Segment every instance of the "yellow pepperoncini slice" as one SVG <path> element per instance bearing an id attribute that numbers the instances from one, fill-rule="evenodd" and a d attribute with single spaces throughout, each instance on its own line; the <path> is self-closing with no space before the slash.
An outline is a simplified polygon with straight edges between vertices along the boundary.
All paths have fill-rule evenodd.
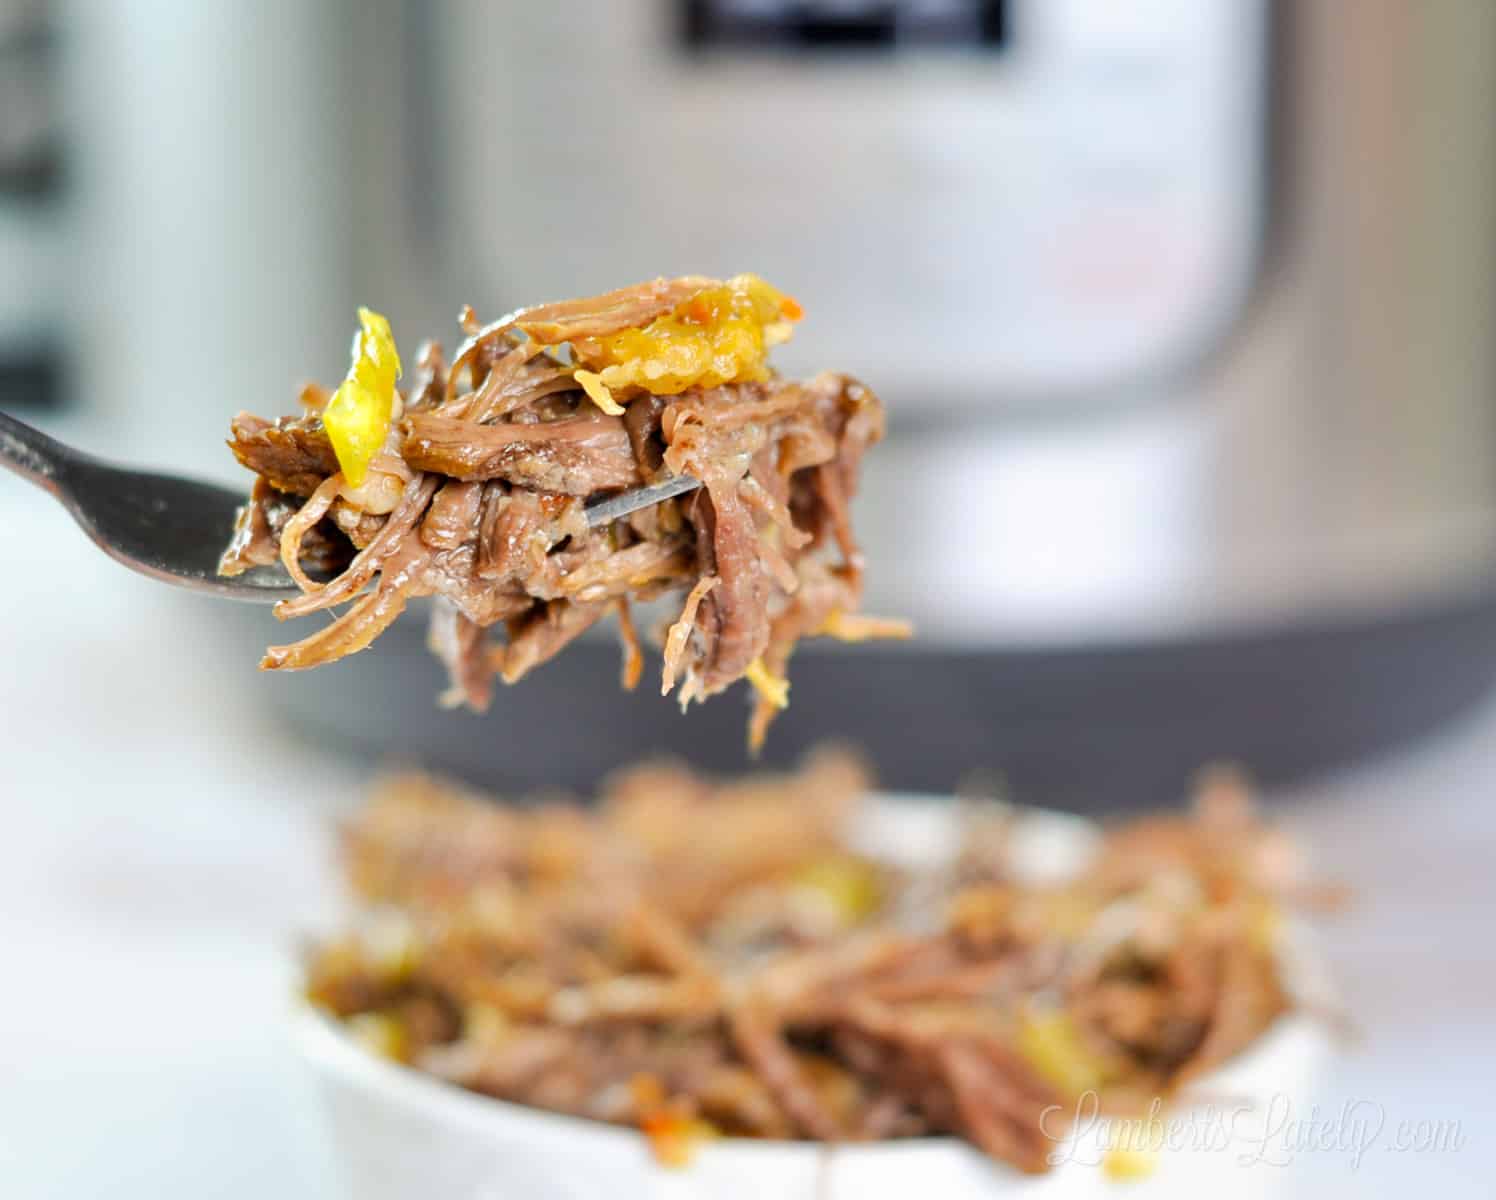
<path id="1" fill-rule="evenodd" d="M 640 1073 L 630 1081 L 629 1089 L 637 1114 L 638 1123 L 657 1161 L 664 1167 L 679 1168 L 688 1166 L 701 1143 L 716 1138 L 719 1132 L 714 1125 L 696 1115 L 684 1105 L 667 1099 L 663 1084 L 657 1076 Z"/>
<path id="2" fill-rule="evenodd" d="M 883 903 L 883 885 L 876 868 L 867 862 L 846 855 L 828 855 L 811 860 L 796 870 L 792 878 L 794 887 L 814 893 L 829 906 L 842 926 L 847 927 L 858 923 L 873 915 Z"/>
<path id="3" fill-rule="evenodd" d="M 679 1113 L 667 1112 L 643 1117 L 640 1127 L 657 1162 L 663 1167 L 680 1169 L 689 1166 L 702 1143 L 715 1139 L 718 1135 L 716 1128 L 709 1121 Z"/>
<path id="4" fill-rule="evenodd" d="M 746 678 L 762 697 L 775 707 L 781 709 L 786 708 L 789 702 L 788 697 L 789 683 L 785 678 L 771 674 L 760 657 L 753 660 L 744 672 Z"/>
<path id="5" fill-rule="evenodd" d="M 890 619 L 874 617 L 858 613 L 847 613 L 839 608 L 834 608 L 819 626 L 812 631 L 815 636 L 828 636 L 844 642 L 859 642 L 876 639 L 907 639 L 913 636 L 913 628 L 910 622 L 900 619 Z"/>
<path id="6" fill-rule="evenodd" d="M 615 401 L 609 388 L 601 381 L 601 377 L 597 373 L 578 368 L 574 373 L 574 377 L 589 397 L 605 414 L 617 416 L 624 413 L 624 408 Z"/>
<path id="7" fill-rule="evenodd" d="M 618 406 L 613 393 L 621 390 L 673 396 L 693 386 L 713 387 L 732 382 L 760 381 L 768 378 L 767 349 L 789 338 L 793 323 L 803 316 L 801 305 L 754 275 L 745 274 L 700 291 L 647 325 L 573 343 L 573 350 L 584 369 L 575 376 L 593 400 L 608 413 Z"/>
<path id="8" fill-rule="evenodd" d="M 1099 1090 L 1106 1081 L 1106 1065 L 1086 1047 L 1079 1032 L 1068 1015 L 1062 1011 L 1031 1010 L 1025 1013 L 1019 1027 L 1016 1047 L 1019 1053 L 1036 1072 L 1069 1096 L 1078 1096 L 1088 1091 Z"/>
<path id="9" fill-rule="evenodd" d="M 403 1023 L 396 1017 L 379 1012 L 358 1013 L 348 1019 L 347 1026 L 353 1038 L 375 1054 L 396 1061 L 408 1061 L 410 1045 L 408 1033 Z"/>
<path id="10" fill-rule="evenodd" d="M 1283 914 L 1269 899 L 1259 899 L 1249 910 L 1246 932 L 1249 944 L 1261 954 L 1270 955 L 1277 949 L 1283 925 Z"/>
<path id="11" fill-rule="evenodd" d="M 1160 1146 L 1145 1145 L 1138 1147 L 1115 1147 L 1108 1150 L 1103 1160 L 1102 1171 L 1108 1179 L 1119 1182 L 1130 1182 L 1146 1179 L 1152 1176 L 1158 1167 Z"/>
<path id="12" fill-rule="evenodd" d="M 322 419 L 346 482 L 355 489 L 364 483 L 370 461 L 386 440 L 393 414 L 396 382 L 401 373 L 401 365 L 388 319 L 365 307 L 358 308 L 361 330 L 354 336 L 349 372 L 323 411 Z"/>

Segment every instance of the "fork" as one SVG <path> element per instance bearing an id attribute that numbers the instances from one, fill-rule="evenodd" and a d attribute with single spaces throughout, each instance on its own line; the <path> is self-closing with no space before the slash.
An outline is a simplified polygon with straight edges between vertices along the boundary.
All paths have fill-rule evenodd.
<path id="1" fill-rule="evenodd" d="M 54 495 L 96 545 L 124 566 L 155 579 L 219 597 L 269 604 L 301 593 L 281 567 L 255 567 L 233 578 L 219 577 L 216 566 L 232 535 L 243 496 L 225 488 L 169 474 L 140 471 L 104 461 L 62 444 L 22 422 L 0 412 L 0 464 Z M 700 487 L 698 479 L 678 474 L 651 485 L 595 500 L 583 508 L 588 527 L 599 527 L 628 514 Z"/>

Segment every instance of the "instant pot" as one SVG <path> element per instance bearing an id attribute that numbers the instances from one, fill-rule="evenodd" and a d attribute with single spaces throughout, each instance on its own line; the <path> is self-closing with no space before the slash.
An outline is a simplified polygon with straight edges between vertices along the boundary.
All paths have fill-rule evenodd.
<path id="1" fill-rule="evenodd" d="M 558 5 L 372 3 L 270 7 L 215 17 L 292 56 L 282 81 L 307 106 L 288 147 L 309 201 L 288 218 L 306 255 L 323 248 L 314 288 L 292 299 L 298 337 L 348 326 L 360 299 L 387 310 L 403 343 L 454 326 L 459 303 L 486 314 L 664 273 L 755 271 L 801 298 L 808 315 L 780 364 L 789 372 L 829 367 L 861 375 L 889 404 L 890 438 L 870 456 L 857 518 L 870 561 L 868 611 L 912 618 L 920 636 L 907 646 L 806 647 L 792 663 L 792 708 L 771 733 L 765 757 L 781 762 L 824 735 L 861 743 L 891 786 L 942 789 L 977 766 L 1002 771 L 1022 798 L 1076 806 L 1170 799 L 1202 760 L 1237 757 L 1270 781 L 1287 780 L 1433 728 L 1485 691 L 1496 662 L 1496 145 L 1496 6 L 1450 1 L 1249 0 L 590 0 Z M 416 619 L 392 630 L 373 652 L 308 675 L 253 680 L 270 705 L 319 737 L 510 787 L 590 784 L 601 772 L 652 749 L 740 769 L 745 704 L 730 695 L 681 717 L 666 700 L 612 693 L 617 651 L 605 633 L 548 665 L 477 718 L 435 708 L 439 680 Z M 279 630 L 264 612 L 224 615 L 248 665 Z M 254 358 L 258 411 L 287 410 L 295 390 Z M 336 379 L 346 328 L 303 367 Z M 230 334 L 233 378 L 215 422 L 249 389 Z M 278 149 L 255 122 L 255 161 L 275 170 Z M 222 130 L 227 162 L 243 130 Z"/>

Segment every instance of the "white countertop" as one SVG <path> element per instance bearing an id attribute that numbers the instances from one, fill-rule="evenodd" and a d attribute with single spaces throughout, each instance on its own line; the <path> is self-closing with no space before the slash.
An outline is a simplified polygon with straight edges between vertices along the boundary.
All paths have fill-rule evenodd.
<path id="1" fill-rule="evenodd" d="M 309 1200 L 329 1194 L 317 1115 L 283 1038 L 294 932 L 329 904 L 327 819 L 357 802 L 362 771 L 284 735 L 234 684 L 254 664 L 232 657 L 201 602 L 130 575 L 93 550 L 58 506 L 16 480 L 0 475 L 0 631 L 0 791 L 8 830 L 0 845 L 0 937 L 7 985 L 0 992 L 0 1192 L 5 1199 L 207 1196 L 220 1200 Z M 1324 1085 L 1319 1120 L 1332 1120 L 1346 1102 L 1387 1125 L 1357 1167 L 1348 1151 L 1303 1150 L 1282 1168 L 1281 1194 L 1309 1196 L 1489 1196 L 1496 1167 L 1496 1118 L 1487 1078 L 1496 1060 L 1496 883 L 1496 697 L 1479 712 L 1427 743 L 1285 797 L 1327 872 L 1359 888 L 1357 909 L 1325 927 L 1328 950 L 1364 1038 Z M 1463 1147 L 1441 1153 L 1393 1152 L 1399 1122 L 1460 1121 Z"/>

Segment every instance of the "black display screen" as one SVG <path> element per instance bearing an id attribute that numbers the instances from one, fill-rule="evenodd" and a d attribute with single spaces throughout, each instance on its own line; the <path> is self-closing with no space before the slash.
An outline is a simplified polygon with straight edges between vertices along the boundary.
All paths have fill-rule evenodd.
<path id="1" fill-rule="evenodd" d="M 902 47 L 939 47 L 997 49 L 1006 42 L 1005 0 L 680 0 L 683 41 L 694 49 L 717 48 L 780 49 L 801 51 L 890 50 Z"/>

